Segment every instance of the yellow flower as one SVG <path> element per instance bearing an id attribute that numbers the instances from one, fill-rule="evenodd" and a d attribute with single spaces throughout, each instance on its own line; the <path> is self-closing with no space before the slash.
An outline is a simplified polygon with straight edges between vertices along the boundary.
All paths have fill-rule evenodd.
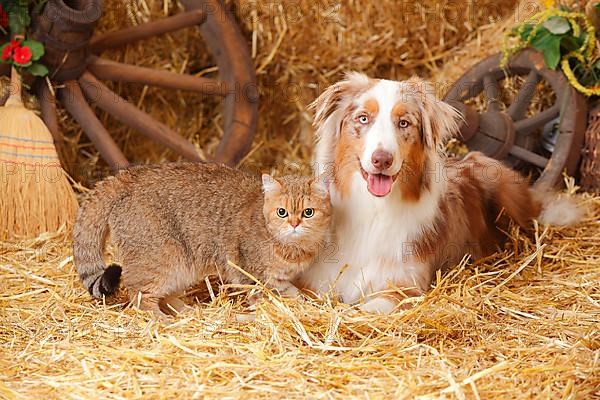
<path id="1" fill-rule="evenodd" d="M 553 6 L 554 0 L 543 0 L 544 7 L 545 6 L 548 10 L 548 8 L 552 8 Z"/>
<path id="2" fill-rule="evenodd" d="M 592 96 L 596 96 L 600 95 L 600 85 L 597 84 L 591 87 L 587 87 L 581 84 L 577 79 L 574 74 L 574 73 L 569 64 L 569 58 L 575 58 L 582 62 L 584 61 L 584 57 L 578 53 L 572 52 L 564 57 L 561 62 L 561 65 L 563 72 L 572 86 L 578 91 L 588 97 Z"/>

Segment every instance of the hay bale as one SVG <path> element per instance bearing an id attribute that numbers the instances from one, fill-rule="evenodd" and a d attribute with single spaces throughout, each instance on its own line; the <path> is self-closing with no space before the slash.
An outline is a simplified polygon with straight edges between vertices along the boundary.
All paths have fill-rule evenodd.
<path id="1" fill-rule="evenodd" d="M 467 40 L 479 37 L 498 21 L 511 15 L 517 0 L 502 1 L 484 0 L 473 3 L 431 0 L 421 2 L 391 1 L 372 2 L 365 0 L 342 3 L 304 0 L 289 2 L 281 0 L 265 2 L 242 0 L 231 3 L 245 35 L 257 69 L 260 97 L 259 126 L 251 154 L 244 162 L 244 167 L 263 170 L 287 168 L 307 172 L 312 150 L 311 117 L 305 108 L 325 87 L 339 79 L 346 70 L 359 70 L 378 77 L 401 79 L 417 74 L 429 77 L 458 51 Z M 216 99 L 204 96 L 129 85 L 112 85 L 113 89 L 208 152 L 213 152 L 221 135 L 219 105 Z M 125 52 L 114 51 L 104 55 L 115 60 L 174 71 L 216 76 L 198 30 L 193 28 L 127 47 Z M 177 12 L 181 8 L 173 1 L 146 0 L 128 1 L 107 0 L 98 30 L 106 31 L 134 25 Z M 64 155 L 74 176 L 88 185 L 109 171 L 79 128 L 71 119 L 64 114 L 61 119 L 70 147 Z M 175 159 L 171 153 L 101 113 L 109 130 L 128 157 L 137 162 L 155 162 Z"/>
<path id="2" fill-rule="evenodd" d="M 592 399 L 600 396 L 598 358 L 600 347 L 600 253 L 600 197 L 585 199 L 592 211 L 586 222 L 577 228 L 561 229 L 539 227 L 531 239 L 514 231 L 504 251 L 481 261 L 464 263 L 437 278 L 434 289 L 415 301 L 415 307 L 389 316 L 370 315 L 331 299 L 296 301 L 270 297 L 259 303 L 256 322 L 238 323 L 235 316 L 245 310 L 241 298 L 223 294 L 168 323 L 156 323 L 150 315 L 127 306 L 123 297 L 104 302 L 92 300 L 80 283 L 72 265 L 71 244 L 63 233 L 51 234 L 32 240 L 0 243 L 0 397 L 5 398 L 329 398 L 548 398 Z"/>
<path id="3" fill-rule="evenodd" d="M 532 238 L 513 231 L 504 251 L 477 262 L 465 262 L 438 278 L 432 291 L 415 300 L 415 308 L 384 317 L 366 314 L 330 298 L 295 302 L 271 297 L 259 304 L 257 319 L 252 323 L 237 323 L 236 315 L 244 310 L 243 297 L 222 293 L 170 323 L 156 323 L 148 315 L 126 305 L 124 296 L 104 302 L 92 300 L 79 283 L 72 261 L 71 243 L 64 231 L 31 240 L 0 243 L 0 392 L 2 398 L 312 398 L 562 398 L 585 399 L 600 397 L 598 358 L 600 347 L 600 254 L 600 197 L 585 197 L 591 214 L 581 227 L 560 229 L 539 227 Z M 479 1 L 462 13 L 470 17 L 449 23 L 430 10 L 462 7 L 462 3 L 427 1 L 413 5 L 421 10 L 404 24 L 398 2 L 351 1 L 343 8 L 335 8 L 330 1 L 260 2 L 244 0 L 236 4 L 257 68 L 262 99 L 259 129 L 253 151 L 243 166 L 264 169 L 295 169 L 307 171 L 311 154 L 312 134 L 306 104 L 346 69 L 358 69 L 380 77 L 403 78 L 415 73 L 453 81 L 468 65 L 456 56 L 465 42 L 480 43 L 494 39 L 494 21 L 509 18 L 515 2 Z M 198 96 L 118 85 L 114 89 L 211 152 L 219 138 L 217 105 Z M 213 75 L 197 32 L 192 30 L 109 54 L 113 59 Z M 174 2 L 146 0 L 123 2 L 106 0 L 107 14 L 101 22 L 102 31 L 136 23 L 175 11 Z M 75 124 L 63 115 L 61 119 L 71 146 L 68 154 L 71 171 L 88 184 L 107 171 Z M 129 157 L 138 161 L 161 161 L 174 156 L 104 116 L 105 121 Z M 464 55 L 478 60 L 493 47 L 480 45 L 479 50 Z"/>

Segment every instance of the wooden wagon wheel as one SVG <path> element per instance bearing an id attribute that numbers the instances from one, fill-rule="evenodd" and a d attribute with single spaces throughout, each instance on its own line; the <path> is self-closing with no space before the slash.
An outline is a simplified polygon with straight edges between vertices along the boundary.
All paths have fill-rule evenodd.
<path id="1" fill-rule="evenodd" d="M 106 87 L 101 80 L 148 85 L 171 89 L 192 91 L 224 97 L 224 135 L 214 157 L 216 161 L 234 165 L 249 151 L 256 126 L 258 101 L 254 67 L 239 29 L 219 0 L 182 0 L 186 12 L 135 27 L 93 36 L 94 26 L 102 14 L 102 0 L 49 0 L 40 16 L 36 17 L 32 26 L 32 36 L 45 44 L 46 53 L 42 61 L 49 67 L 51 79 L 59 84 L 58 97 L 64 107 L 79 124 L 107 163 L 115 170 L 130 164 L 88 104 L 93 103 L 126 125 L 159 142 L 189 160 L 200 161 L 200 156 L 194 146 L 165 125 L 151 117 Z M 106 49 L 122 47 L 134 42 L 199 24 L 201 33 L 219 69 L 219 80 L 146 68 L 106 60 L 98 56 Z M 42 82 L 36 86 L 43 118 L 56 139 L 60 138 L 55 101 L 47 85 Z"/>
<path id="2" fill-rule="evenodd" d="M 471 150 L 477 150 L 518 167 L 523 161 L 542 170 L 534 185 L 541 188 L 550 188 L 562 182 L 562 173 L 575 174 L 580 157 L 585 133 L 587 108 L 585 98 L 570 86 L 562 72 L 546 68 L 542 54 L 531 50 L 526 50 L 513 57 L 504 69 L 500 67 L 501 54 L 489 57 L 476 65 L 462 76 L 449 90 L 443 99 L 454 106 L 462 113 L 465 120 L 461 128 L 462 139 Z M 541 80 L 546 80 L 556 97 L 555 103 L 550 107 L 530 117 L 526 117 L 526 112 Z M 510 104 L 503 105 L 500 99 L 499 82 L 510 76 L 515 75 L 526 76 L 525 81 Z M 550 156 L 540 150 L 540 139 L 539 132 L 546 124 L 557 119 L 559 133 Z M 480 113 L 472 106 L 465 104 L 466 101 L 482 94 L 486 97 L 486 110 Z"/>

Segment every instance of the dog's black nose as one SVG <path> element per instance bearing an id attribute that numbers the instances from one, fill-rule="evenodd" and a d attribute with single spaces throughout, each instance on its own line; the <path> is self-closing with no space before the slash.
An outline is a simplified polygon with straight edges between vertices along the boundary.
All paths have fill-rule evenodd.
<path id="1" fill-rule="evenodd" d="M 372 154 L 371 160 L 374 167 L 382 171 L 388 169 L 392 165 L 393 161 L 393 155 L 386 151 L 379 149 Z"/>

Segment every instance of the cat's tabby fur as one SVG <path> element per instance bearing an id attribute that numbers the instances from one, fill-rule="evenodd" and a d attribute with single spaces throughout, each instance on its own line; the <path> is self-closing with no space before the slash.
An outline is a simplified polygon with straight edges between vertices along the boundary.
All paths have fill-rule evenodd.
<path id="1" fill-rule="evenodd" d="M 253 283 L 249 278 L 228 264 L 228 259 L 269 286 L 288 294 L 294 294 L 298 291 L 290 282 L 300 272 L 307 268 L 324 243 L 330 224 L 330 203 L 326 183 L 318 179 L 289 176 L 275 179 L 263 174 L 262 186 L 260 177 L 215 164 L 189 163 L 173 163 L 153 166 L 141 166 L 128 169 L 97 184 L 80 208 L 74 230 L 74 261 L 83 284 L 95 298 L 111 294 L 117 289 L 121 278 L 131 297 L 140 307 L 158 313 L 182 306 L 177 297 L 186 289 L 201 282 L 209 275 L 218 275 L 226 283 Z M 106 268 L 103 258 L 104 247 L 109 233 L 122 261 L 122 266 L 112 265 Z M 302 213 L 308 208 L 314 209 L 314 215 L 306 219 Z M 277 208 L 284 208 L 289 214 L 283 218 L 277 215 Z"/>

